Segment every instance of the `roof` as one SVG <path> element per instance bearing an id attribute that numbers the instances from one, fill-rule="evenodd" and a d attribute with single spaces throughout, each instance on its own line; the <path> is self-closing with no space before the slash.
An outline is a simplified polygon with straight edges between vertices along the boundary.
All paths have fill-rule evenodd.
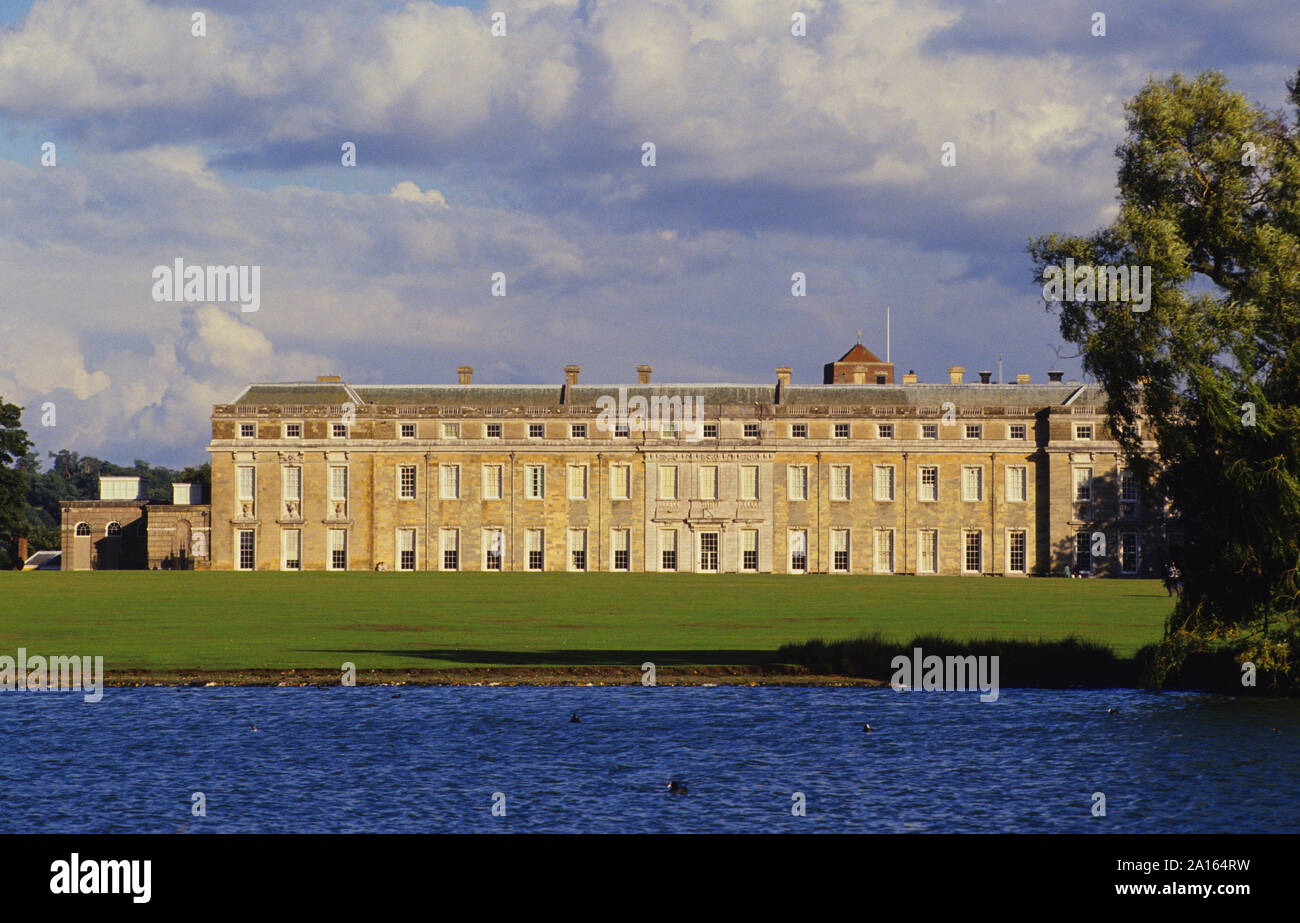
<path id="1" fill-rule="evenodd" d="M 887 364 L 859 342 L 840 358 L 836 363 L 872 363 Z"/>

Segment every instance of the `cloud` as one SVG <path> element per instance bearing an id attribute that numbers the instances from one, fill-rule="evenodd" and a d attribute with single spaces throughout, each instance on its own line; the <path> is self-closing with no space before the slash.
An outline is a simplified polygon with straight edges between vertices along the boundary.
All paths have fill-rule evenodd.
<path id="1" fill-rule="evenodd" d="M 443 195 L 439 190 L 431 188 L 422 192 L 416 183 L 409 181 L 401 181 L 392 188 L 389 194 L 394 198 L 404 201 L 425 204 L 432 204 L 445 208 L 449 208 Z"/>

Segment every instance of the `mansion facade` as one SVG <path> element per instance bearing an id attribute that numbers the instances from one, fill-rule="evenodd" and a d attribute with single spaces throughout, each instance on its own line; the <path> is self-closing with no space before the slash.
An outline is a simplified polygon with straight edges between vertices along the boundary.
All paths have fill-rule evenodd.
<path id="1" fill-rule="evenodd" d="M 568 365 L 561 385 L 482 385 L 462 366 L 457 385 L 359 385 L 326 375 L 313 382 L 254 384 L 212 413 L 210 525 L 197 566 L 223 570 L 604 571 L 1003 575 L 1080 574 L 1154 576 L 1165 564 L 1165 511 L 1147 508 L 1106 425 L 1099 390 L 1049 373 L 1049 382 L 1034 384 L 1023 374 L 1012 384 L 964 381 L 964 368 L 953 366 L 947 383 L 922 383 L 910 372 L 895 383 L 893 367 L 859 344 L 825 368 L 823 384 L 797 386 L 784 366 L 771 384 L 654 384 L 649 366 L 639 366 L 636 385 L 580 385 L 578 367 Z"/>

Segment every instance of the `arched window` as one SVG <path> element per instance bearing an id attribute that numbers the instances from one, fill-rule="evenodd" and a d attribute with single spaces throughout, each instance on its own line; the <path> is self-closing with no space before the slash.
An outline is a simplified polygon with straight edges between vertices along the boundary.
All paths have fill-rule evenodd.
<path id="1" fill-rule="evenodd" d="M 106 529 L 106 536 L 117 536 L 121 534 L 121 526 L 117 521 L 108 523 Z"/>
<path id="2" fill-rule="evenodd" d="M 84 522 L 78 522 L 75 527 L 75 535 L 80 536 L 88 536 L 92 533 L 89 524 L 83 521 Z"/>

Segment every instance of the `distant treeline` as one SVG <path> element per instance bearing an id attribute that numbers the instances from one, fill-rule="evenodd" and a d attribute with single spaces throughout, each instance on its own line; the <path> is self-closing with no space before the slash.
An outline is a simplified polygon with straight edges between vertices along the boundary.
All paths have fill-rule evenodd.
<path id="1" fill-rule="evenodd" d="M 66 449 L 49 453 L 49 464 L 47 469 L 38 453 L 30 452 L 17 461 L 15 467 L 24 477 L 26 484 L 25 516 L 29 526 L 28 536 L 29 551 L 61 548 L 60 528 L 62 503 L 69 500 L 92 500 L 99 498 L 99 479 L 101 475 L 126 475 L 144 477 L 149 501 L 171 503 L 173 483 L 203 484 L 206 501 L 210 488 L 210 464 L 176 470 L 137 459 L 131 466 L 120 465 L 91 456 L 83 456 Z M 0 569 L 11 569 L 16 564 L 12 542 L 0 542 Z"/>

